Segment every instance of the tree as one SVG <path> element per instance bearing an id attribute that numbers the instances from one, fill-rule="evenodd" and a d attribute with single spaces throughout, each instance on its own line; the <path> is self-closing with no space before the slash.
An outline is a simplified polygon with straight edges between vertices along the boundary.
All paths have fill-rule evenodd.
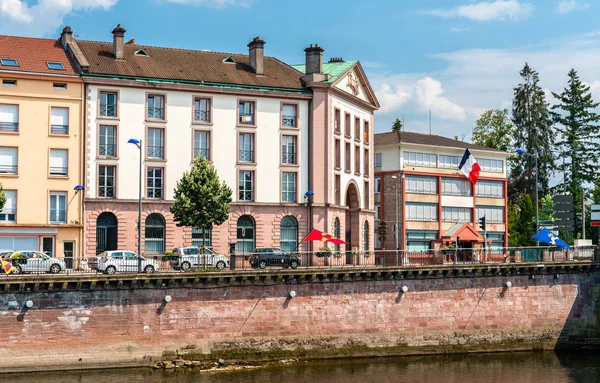
<path id="1" fill-rule="evenodd" d="M 568 82 L 562 93 L 552 93 L 559 103 L 552 107 L 552 117 L 561 136 L 556 140 L 556 145 L 561 148 L 557 159 L 563 159 L 563 163 L 557 167 L 564 172 L 567 191 L 574 196 L 574 203 L 576 208 L 580 213 L 575 215 L 575 230 L 577 234 L 582 231 L 581 222 L 581 208 L 585 192 L 585 185 L 594 182 L 600 174 L 597 168 L 599 157 L 598 153 L 600 148 L 600 129 L 599 124 L 600 116 L 593 111 L 600 104 L 593 101 L 589 86 L 583 84 L 575 70 L 571 69 L 568 74 Z"/>
<path id="2" fill-rule="evenodd" d="M 541 203 L 541 207 L 539 211 L 539 217 L 540 221 L 550 221 L 553 219 L 554 207 L 554 203 L 551 194 L 547 194 L 542 198 Z"/>
<path id="3" fill-rule="evenodd" d="M 198 156 L 194 162 L 190 171 L 184 173 L 182 177 L 177 183 L 175 191 L 175 201 L 170 210 L 173 215 L 177 226 L 189 226 L 203 229 L 204 234 L 215 225 L 220 225 L 228 219 L 230 204 L 232 200 L 232 191 L 225 183 L 221 183 L 214 166 L 201 156 Z M 203 237 L 202 254 L 205 254 L 205 239 Z"/>
<path id="4" fill-rule="evenodd" d="M 528 246 L 533 244 L 534 242 L 531 238 L 535 233 L 535 212 L 534 205 L 531 198 L 528 194 L 525 194 L 520 197 L 517 205 L 509 204 L 509 209 L 508 214 L 509 220 L 510 246 Z"/>
<path id="5" fill-rule="evenodd" d="M 524 149 L 529 155 L 520 155 L 515 160 L 511 175 L 512 181 L 523 181 L 521 187 L 513 187 L 512 190 L 519 190 L 535 197 L 535 154 L 537 158 L 539 172 L 538 176 L 540 189 L 543 195 L 547 194 L 549 181 L 554 171 L 554 156 L 552 152 L 554 137 L 550 115 L 544 92 L 540 86 L 538 73 L 526 63 L 524 68 L 520 72 L 523 81 L 514 89 L 514 96 L 512 110 L 512 121 L 514 125 L 514 142 L 516 146 Z"/>
<path id="6" fill-rule="evenodd" d="M 486 110 L 476 122 L 476 126 L 473 130 L 472 137 L 472 141 L 474 144 L 506 152 L 512 152 L 513 148 L 514 127 L 510 120 L 508 109 Z"/>
<path id="7" fill-rule="evenodd" d="M 4 207 L 6 202 L 6 198 L 5 194 L 3 190 L 3 186 L 1 182 L 0 185 L 0 212 Z"/>
<path id="8" fill-rule="evenodd" d="M 397 117 L 393 123 L 392 130 L 392 132 L 396 132 L 398 133 L 402 131 L 403 126 L 402 121 L 398 118 Z"/>

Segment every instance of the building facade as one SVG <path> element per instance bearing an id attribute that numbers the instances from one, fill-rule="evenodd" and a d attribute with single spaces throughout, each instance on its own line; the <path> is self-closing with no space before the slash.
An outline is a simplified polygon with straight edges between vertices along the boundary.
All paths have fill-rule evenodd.
<path id="1" fill-rule="evenodd" d="M 82 229 L 83 225 L 82 192 L 82 109 L 83 83 L 64 50 L 60 40 L 26 38 L 1 35 L 0 56 L 0 179 L 7 201 L 0 213 L 0 250 L 41 250 L 53 255 L 65 258 L 68 268 L 73 266 L 72 260 L 83 253 Z"/>
<path id="2" fill-rule="evenodd" d="M 399 249 L 416 252 L 425 252 L 443 247 L 458 240 L 460 248 L 480 248 L 486 240 L 490 248 L 508 247 L 507 200 L 506 153 L 439 136 L 408 132 L 375 134 L 375 200 L 377 231 L 382 221 L 386 222 L 387 234 L 384 238 L 377 234 L 377 249 Z M 460 162 L 467 146 L 481 167 L 479 180 L 474 186 L 459 169 Z M 487 236 L 485 240 L 478 223 L 482 216 L 486 216 Z M 398 228 L 398 241 L 396 245 L 396 223 Z"/>

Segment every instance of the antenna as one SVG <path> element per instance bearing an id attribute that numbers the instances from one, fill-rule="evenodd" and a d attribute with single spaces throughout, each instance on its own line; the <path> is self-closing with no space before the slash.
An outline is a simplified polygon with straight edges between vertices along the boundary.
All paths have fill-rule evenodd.
<path id="1" fill-rule="evenodd" d="M 431 108 L 429 111 L 429 132 L 430 136 L 432 134 L 431 119 Z"/>

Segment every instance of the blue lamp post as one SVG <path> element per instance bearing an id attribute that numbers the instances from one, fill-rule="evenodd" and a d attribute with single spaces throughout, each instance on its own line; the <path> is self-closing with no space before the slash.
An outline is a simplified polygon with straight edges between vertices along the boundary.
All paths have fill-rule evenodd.
<path id="1" fill-rule="evenodd" d="M 312 197 L 314 196 L 314 192 L 310 190 L 307 190 L 304 195 L 304 198 L 307 199 L 307 219 L 308 229 L 307 233 L 311 231 L 313 229 L 312 226 L 312 216 L 311 207 Z M 312 251 L 312 241 L 308 243 L 309 249 L 309 251 Z"/>
<path id="2" fill-rule="evenodd" d="M 132 138 L 127 141 L 127 143 L 136 145 L 139 150 L 139 182 L 138 213 L 138 223 L 137 227 L 138 233 L 138 244 L 137 248 L 138 258 L 138 273 L 141 273 L 141 228 L 142 206 L 142 145 L 142 140 Z"/>
<path id="3" fill-rule="evenodd" d="M 515 153 L 522 155 L 526 155 L 534 157 L 535 161 L 535 197 L 536 219 L 536 234 L 539 230 L 539 208 L 538 197 L 539 193 L 538 184 L 538 153 L 527 153 L 524 149 L 520 148 L 516 148 Z M 536 245 L 539 246 L 539 241 L 536 241 Z"/>

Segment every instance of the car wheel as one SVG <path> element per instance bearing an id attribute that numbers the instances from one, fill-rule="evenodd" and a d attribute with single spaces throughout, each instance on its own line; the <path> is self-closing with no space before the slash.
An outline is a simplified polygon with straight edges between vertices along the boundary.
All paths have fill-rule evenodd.
<path id="1" fill-rule="evenodd" d="M 107 274 L 111 274 L 111 275 L 116 273 L 116 267 L 114 266 L 108 266 L 105 271 Z"/>
<path id="2" fill-rule="evenodd" d="M 144 272 L 150 274 L 150 273 L 154 273 L 154 267 L 150 265 L 149 265 L 144 268 Z"/>
<path id="3" fill-rule="evenodd" d="M 299 264 L 296 260 L 292 260 L 290 263 L 290 267 L 293 269 L 296 269 L 299 265 Z"/>
<path id="4" fill-rule="evenodd" d="M 261 269 L 265 269 L 267 265 L 266 261 L 263 260 L 259 262 L 259 268 Z"/>
<path id="5" fill-rule="evenodd" d="M 180 267 L 181 270 L 183 271 L 187 271 L 191 268 L 191 264 L 188 262 L 183 262 Z"/>
<path id="6" fill-rule="evenodd" d="M 61 270 L 61 269 L 60 265 L 56 264 L 52 264 L 50 268 L 50 273 L 55 274 L 59 273 Z"/>
<path id="7" fill-rule="evenodd" d="M 217 261 L 216 268 L 219 270 L 224 270 L 226 266 L 225 262 L 221 261 L 219 261 L 218 263 Z"/>
<path id="8" fill-rule="evenodd" d="M 22 274 L 23 272 L 22 267 L 19 265 L 14 266 L 16 270 L 12 271 L 12 274 Z"/>

